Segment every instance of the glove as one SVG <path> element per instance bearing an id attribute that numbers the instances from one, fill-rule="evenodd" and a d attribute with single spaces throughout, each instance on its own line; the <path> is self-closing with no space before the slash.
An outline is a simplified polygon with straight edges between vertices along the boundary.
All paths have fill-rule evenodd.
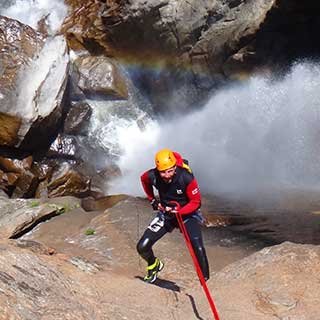
<path id="1" fill-rule="evenodd" d="M 167 207 L 169 206 L 165 207 L 165 212 L 172 214 L 174 214 L 178 213 L 178 208 L 176 207 Z"/>
<path id="2" fill-rule="evenodd" d="M 159 210 L 159 206 L 160 202 L 156 199 L 152 199 L 150 202 L 151 206 L 152 206 L 153 210 Z"/>

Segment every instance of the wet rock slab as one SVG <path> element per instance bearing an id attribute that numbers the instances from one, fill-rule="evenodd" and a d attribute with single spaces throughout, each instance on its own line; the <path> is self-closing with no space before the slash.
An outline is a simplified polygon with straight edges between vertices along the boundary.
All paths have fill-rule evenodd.
<path id="1" fill-rule="evenodd" d="M 164 259 L 166 266 L 155 285 L 146 285 L 140 280 L 144 273 L 145 262 L 139 260 L 135 248 L 136 241 L 153 215 L 148 202 L 140 199 L 119 196 L 99 200 L 90 206 L 91 210 L 105 210 L 85 212 L 79 208 L 58 216 L 43 224 L 38 225 L 36 230 L 19 240 L 0 240 L 0 275 L 1 289 L 5 294 L 0 296 L 0 307 L 4 318 L 12 316 L 16 319 L 140 319 L 212 319 L 211 312 L 190 260 L 180 233 L 175 231 L 161 240 L 154 250 Z M 303 245 L 286 242 L 276 246 L 269 247 L 231 264 L 216 273 L 212 272 L 208 285 L 218 309 L 220 318 L 226 320 L 271 320 L 275 319 L 318 320 L 320 256 L 320 246 Z M 22 211 L 25 205 L 17 200 L 8 207 L 4 198 L 1 212 L 5 213 L 4 218 L 12 211 Z M 214 252 L 209 255 L 210 264 L 214 264 L 216 256 Z M 85 230 L 89 227 L 96 231 L 91 235 L 86 235 Z M 145 302 L 146 296 L 148 300 L 147 314 Z M 66 199 L 61 198 L 61 203 L 65 203 Z M 83 219 L 78 221 L 79 213 Z"/>

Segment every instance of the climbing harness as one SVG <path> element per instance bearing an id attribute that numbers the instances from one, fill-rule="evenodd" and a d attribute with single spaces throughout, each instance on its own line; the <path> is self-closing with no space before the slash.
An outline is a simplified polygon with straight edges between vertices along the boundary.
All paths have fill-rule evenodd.
<path id="1" fill-rule="evenodd" d="M 176 210 L 175 215 L 179 225 L 179 227 L 182 233 L 191 256 L 197 273 L 201 284 L 205 293 L 212 311 L 215 320 L 219 320 L 220 319 L 216 308 L 205 280 L 201 269 L 197 258 L 194 251 L 188 234 L 182 218 L 182 216 L 179 212 L 180 206 L 179 202 L 174 201 L 169 202 L 171 203 L 175 206 Z"/>

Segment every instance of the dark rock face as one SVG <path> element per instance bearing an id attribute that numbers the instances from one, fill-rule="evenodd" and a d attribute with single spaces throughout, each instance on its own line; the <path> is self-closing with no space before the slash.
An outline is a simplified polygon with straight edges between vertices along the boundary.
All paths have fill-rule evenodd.
<path id="1" fill-rule="evenodd" d="M 182 112 L 194 105 L 203 103 L 206 99 L 209 91 L 224 81 L 225 76 L 222 67 L 227 58 L 242 47 L 241 40 L 255 35 L 268 12 L 274 3 L 274 0 L 244 1 L 190 1 L 182 6 L 178 1 L 150 1 L 147 6 L 141 1 L 129 2 L 123 2 L 105 9 L 102 14 L 108 39 L 117 51 L 117 55 L 125 59 L 137 61 L 147 69 L 142 68 L 141 73 L 135 80 L 145 89 L 144 93 L 149 96 L 157 111 L 162 113 L 166 107 L 171 112 Z M 159 71 L 153 74 L 149 72 L 148 67 L 158 66 Z M 137 30 L 129 41 L 127 35 L 131 30 Z"/>
<path id="2" fill-rule="evenodd" d="M 106 40 L 105 30 L 101 18 L 101 12 L 106 5 L 105 1 L 97 0 L 99 1 L 89 0 L 84 3 L 82 0 L 66 0 L 65 2 L 72 9 L 70 15 L 66 18 L 61 30 L 61 34 L 65 34 L 67 39 L 69 48 L 70 48 L 76 51 L 86 49 L 96 54 L 108 51 L 109 46 Z"/>
<path id="3" fill-rule="evenodd" d="M 298 57 L 313 57 L 319 54 L 320 49 L 316 34 L 319 27 L 319 20 L 316 14 L 320 4 L 316 1 L 303 2 L 296 0 L 227 1 L 208 1 L 204 0 L 190 1 L 181 5 L 180 1 L 170 0 L 165 1 L 155 0 L 146 2 L 140 1 L 121 1 L 95 2 L 95 10 L 92 1 L 85 6 L 77 1 L 69 1 L 78 13 L 84 12 L 88 19 L 77 18 L 77 28 L 85 34 L 85 38 L 74 36 L 89 50 L 100 52 L 123 59 L 129 62 L 137 62 L 141 67 L 140 74 L 135 76 L 135 83 L 143 89 L 155 106 L 156 110 L 163 112 L 163 105 L 170 110 L 184 110 L 186 106 L 193 105 L 202 99 L 206 100 L 206 93 L 227 79 L 242 79 L 253 73 L 270 73 L 289 65 Z M 91 32 L 87 32 L 88 28 L 88 21 L 94 17 L 93 12 L 99 12 L 91 28 Z M 96 23 L 98 36 L 94 37 L 93 27 Z M 152 72 L 155 65 L 158 72 Z M 104 28 L 104 37 L 100 34 Z"/>
<path id="4" fill-rule="evenodd" d="M 69 111 L 68 112 L 64 121 L 64 130 L 63 128 L 64 133 L 72 135 L 86 135 L 87 133 L 89 123 L 91 115 L 92 115 L 92 109 L 88 103 L 84 102 L 76 102 L 78 103 L 73 103 Z"/>

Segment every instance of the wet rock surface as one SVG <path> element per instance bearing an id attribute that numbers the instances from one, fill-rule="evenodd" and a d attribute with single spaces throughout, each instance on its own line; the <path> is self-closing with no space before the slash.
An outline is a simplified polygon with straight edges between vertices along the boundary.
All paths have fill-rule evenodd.
<path id="1" fill-rule="evenodd" d="M 47 318 L 86 319 L 92 317 L 96 319 L 114 319 L 126 317 L 132 319 L 181 319 L 211 319 L 212 315 L 193 268 L 181 234 L 176 231 L 165 236 L 155 247 L 155 252 L 166 264 L 155 285 L 146 285 L 141 280 L 144 274 L 145 262 L 138 257 L 135 248 L 135 244 L 153 215 L 148 202 L 140 199 L 116 197 L 99 200 L 91 209 L 100 210 L 87 212 L 78 207 L 69 210 L 37 226 L 31 231 L 15 242 L 1 241 L 0 247 L 3 251 L 0 261 L 1 278 L 7 296 L 0 303 L 5 304 L 7 313 L 14 314 L 18 320 L 29 314 L 40 320 L 45 309 Z M 211 278 L 207 283 L 216 303 L 221 319 L 271 320 L 275 318 L 316 320 L 318 316 L 317 307 L 319 297 L 313 294 L 319 290 L 320 250 L 318 246 L 287 243 L 269 247 L 257 252 L 227 247 L 220 245 L 211 246 L 207 232 L 204 232 L 205 240 L 211 271 Z M 60 203 L 67 203 L 73 199 L 61 198 Z M 19 305 L 12 303 L 19 297 Z M 148 307 L 144 302 L 148 297 Z"/>
<path id="2" fill-rule="evenodd" d="M 10 107 L 10 105 L 14 100 L 14 91 L 16 88 L 16 82 L 21 71 L 41 49 L 44 43 L 44 39 L 42 35 L 34 30 L 30 27 L 19 22 L 19 21 L 2 16 L 0 16 L 0 56 L 1 64 L 0 75 L 1 93 L 0 97 L 1 111 L 8 113 L 14 117 L 15 114 Z"/>
<path id="3" fill-rule="evenodd" d="M 49 157 L 67 159 L 73 159 L 77 158 L 77 155 L 79 158 L 79 148 L 76 140 L 75 137 L 65 134 L 59 133 L 54 141 L 53 141 L 48 150 L 47 155 Z"/>
<path id="4" fill-rule="evenodd" d="M 82 56 L 74 61 L 74 78 L 77 79 L 77 86 L 85 93 L 89 95 L 99 94 L 108 96 L 113 98 L 126 99 L 128 95 L 125 79 L 121 74 L 119 69 L 112 60 L 102 56 L 98 57 L 86 56 Z"/>
<path id="5" fill-rule="evenodd" d="M 69 163 L 65 162 L 55 171 L 54 171 L 50 181 L 48 185 L 48 193 L 49 197 L 65 196 L 70 195 L 75 195 L 81 197 L 88 195 L 90 188 L 90 177 L 86 176 L 72 168 L 72 167 Z"/>
<path id="6" fill-rule="evenodd" d="M 2 69 L 0 73 L 1 92 L 0 96 L 1 104 L 1 113 L 0 122 L 4 124 L 0 134 L 0 141 L 1 145 L 14 146 L 33 150 L 46 144 L 51 135 L 55 132 L 61 117 L 62 107 L 68 69 L 68 57 L 64 37 L 57 37 L 46 42 L 41 34 L 29 27 L 15 20 L 4 17 L 0 17 L 1 36 L 0 41 Z M 44 52 L 49 51 L 53 42 L 56 52 L 56 57 L 50 57 Z M 41 74 L 36 68 L 35 61 L 44 66 Z M 30 88 L 31 82 L 31 77 L 33 88 Z"/>
<path id="7" fill-rule="evenodd" d="M 71 107 L 66 116 L 64 123 L 64 130 L 63 128 L 64 133 L 74 135 L 85 135 L 87 134 L 90 118 L 92 114 L 92 109 L 88 103 L 82 102 L 76 102 L 78 103 L 73 103 Z"/>

